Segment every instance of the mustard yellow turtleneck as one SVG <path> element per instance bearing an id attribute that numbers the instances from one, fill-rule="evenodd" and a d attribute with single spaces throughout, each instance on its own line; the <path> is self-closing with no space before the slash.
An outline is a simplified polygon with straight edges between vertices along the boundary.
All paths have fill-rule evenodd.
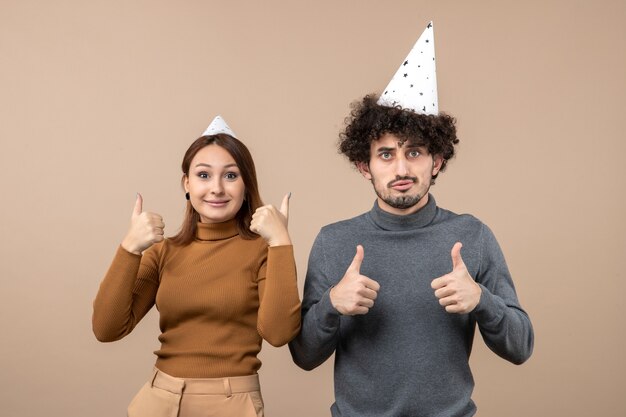
<path id="1" fill-rule="evenodd" d="M 168 239 L 151 247 L 140 256 L 129 253 L 120 246 L 107 273 L 102 282 L 94 303 L 93 330 L 98 340 L 105 342 L 118 340 L 130 333 L 155 303 L 160 314 L 161 348 L 155 352 L 157 356 L 156 367 L 175 377 L 206 378 L 250 375 L 256 373 L 262 364 L 257 358 L 263 339 L 275 346 L 284 345 L 298 334 L 300 326 L 300 301 L 297 288 L 296 271 L 292 245 L 269 247 L 263 239 L 245 240 L 238 235 L 235 220 L 222 223 L 208 224 L 199 223 L 195 241 L 186 246 L 173 245 Z"/>

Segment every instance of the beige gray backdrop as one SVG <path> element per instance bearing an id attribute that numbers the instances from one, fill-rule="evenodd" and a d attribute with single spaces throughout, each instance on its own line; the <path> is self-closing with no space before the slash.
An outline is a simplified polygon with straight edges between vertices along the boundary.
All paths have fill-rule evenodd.
<path id="1" fill-rule="evenodd" d="M 535 355 L 520 368 L 491 355 L 478 335 L 471 361 L 477 385 L 475 396 L 480 416 L 624 416 L 625 331 L 624 320 L 626 225 L 624 126 L 626 122 L 626 9 L 624 1 L 262 1 L 151 1 L 0 0 L 1 259 L 0 264 L 0 412 L 2 416 L 104 417 L 125 415 L 125 406 L 150 373 L 157 345 L 157 317 L 154 310 L 128 338 L 112 344 L 98 344 L 90 331 L 91 303 L 101 278 L 127 228 L 136 191 L 143 192 L 146 208 L 164 216 L 169 235 L 177 231 L 185 201 L 179 185 L 179 164 L 184 151 L 217 113 L 222 114 L 254 154 L 265 201 L 277 204 L 285 192 L 293 192 L 290 223 L 302 286 L 310 246 L 321 225 L 368 211 L 374 199 L 369 185 L 335 153 L 335 142 L 350 102 L 369 92 L 381 92 L 429 19 L 435 21 L 440 108 L 458 117 L 460 152 L 433 190 L 441 207 L 474 214 L 491 226 L 504 249 L 522 301 L 533 319 L 536 335 Z M 287 349 L 264 346 L 261 372 L 268 417 L 325 416 L 332 401 L 332 360 L 310 373 L 293 366 Z"/>

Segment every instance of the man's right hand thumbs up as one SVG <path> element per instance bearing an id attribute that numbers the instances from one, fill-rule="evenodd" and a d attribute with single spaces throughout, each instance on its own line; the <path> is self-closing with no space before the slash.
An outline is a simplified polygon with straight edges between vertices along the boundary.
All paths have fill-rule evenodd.
<path id="1" fill-rule="evenodd" d="M 365 276 L 360 274 L 360 269 L 364 256 L 364 251 L 362 246 L 358 245 L 352 262 L 340 282 L 330 290 L 330 296 L 331 303 L 338 312 L 343 315 L 350 315 L 367 314 L 373 306 L 379 290 L 380 286 L 377 282 Z"/>
<path id="2" fill-rule="evenodd" d="M 155 243 L 162 241 L 164 238 L 164 223 L 162 217 L 155 213 L 143 212 L 143 198 L 138 192 L 131 218 L 131 225 L 129 230 L 121 245 L 126 251 L 139 255 Z"/>

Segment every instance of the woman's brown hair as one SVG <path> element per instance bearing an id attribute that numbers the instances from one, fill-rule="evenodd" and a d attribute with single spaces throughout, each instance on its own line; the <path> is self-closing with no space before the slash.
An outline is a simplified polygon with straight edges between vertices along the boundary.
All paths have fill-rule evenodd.
<path id="1" fill-rule="evenodd" d="M 241 141 L 227 134 L 215 134 L 217 135 L 202 136 L 192 143 L 186 152 L 181 165 L 183 173 L 181 185 L 188 176 L 191 163 L 197 152 L 209 145 L 217 145 L 223 148 L 233 157 L 240 171 L 245 187 L 244 201 L 240 209 L 235 216 L 239 235 L 245 239 L 253 239 L 259 236 L 249 230 L 252 214 L 263 204 L 259 194 L 256 172 L 252 157 L 248 149 Z M 189 201 L 187 201 L 186 212 L 180 231 L 169 239 L 173 244 L 186 245 L 192 242 L 196 236 L 197 224 L 201 218 Z"/>

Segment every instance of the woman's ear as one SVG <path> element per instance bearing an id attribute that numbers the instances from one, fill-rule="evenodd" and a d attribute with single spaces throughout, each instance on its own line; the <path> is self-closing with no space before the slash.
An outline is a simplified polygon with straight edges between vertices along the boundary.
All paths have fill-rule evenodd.
<path id="1" fill-rule="evenodd" d="M 183 183 L 183 187 L 185 191 L 185 193 L 188 193 L 189 191 L 189 179 L 187 175 L 185 174 L 183 174 L 182 183 Z"/>

